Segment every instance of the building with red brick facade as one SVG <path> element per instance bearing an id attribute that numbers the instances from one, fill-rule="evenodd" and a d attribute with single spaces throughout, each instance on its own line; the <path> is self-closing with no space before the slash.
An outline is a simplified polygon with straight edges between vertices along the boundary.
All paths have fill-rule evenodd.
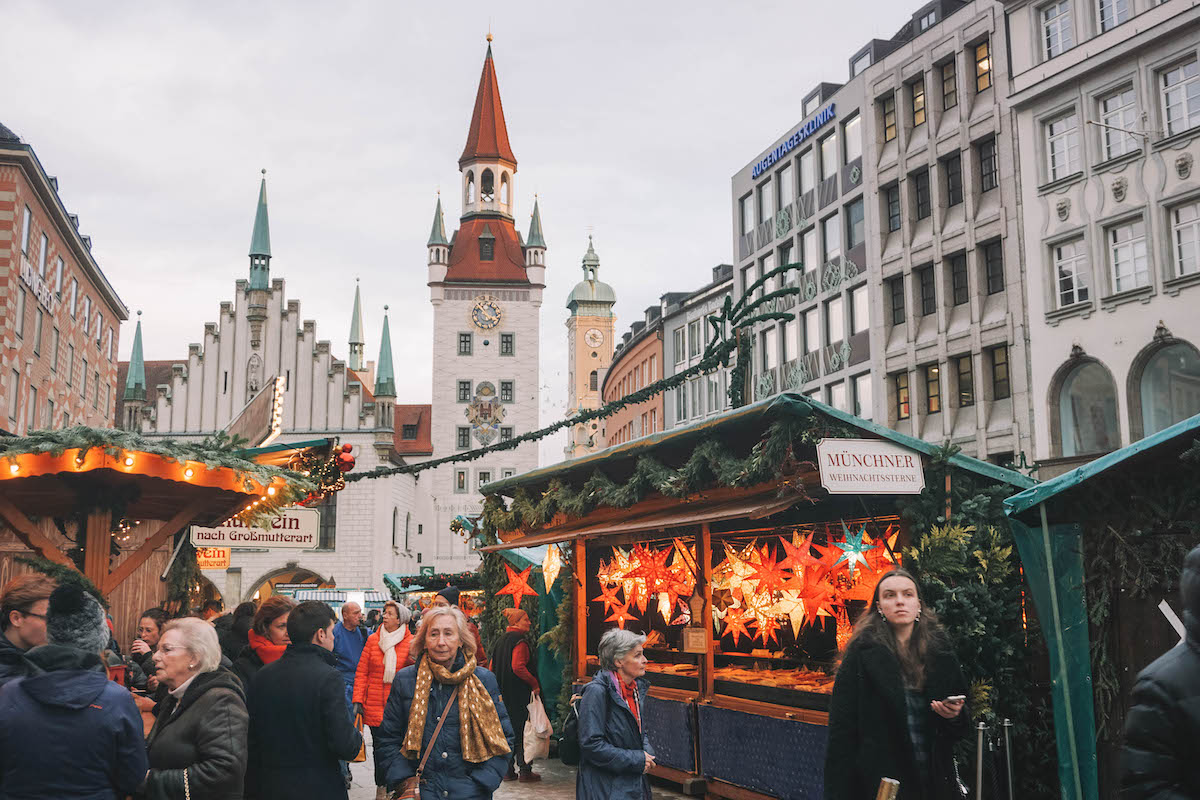
<path id="1" fill-rule="evenodd" d="M 0 123 L 0 399 L 0 431 L 22 435 L 30 430 L 58 428 L 77 423 L 110 428 L 116 394 L 119 323 L 127 319 L 129 312 L 91 255 L 90 238 L 79 233 L 77 218 L 66 210 L 57 192 L 57 180 L 46 173 L 31 147 Z"/>

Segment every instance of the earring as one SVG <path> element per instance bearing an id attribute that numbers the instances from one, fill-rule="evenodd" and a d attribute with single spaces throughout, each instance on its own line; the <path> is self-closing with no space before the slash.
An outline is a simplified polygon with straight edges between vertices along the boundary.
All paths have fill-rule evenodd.
<path id="1" fill-rule="evenodd" d="M 877 606 L 877 611 L 880 617 L 885 619 L 886 621 L 886 617 L 883 612 L 881 606 Z"/>
<path id="2" fill-rule="evenodd" d="M 194 664 L 189 664 L 189 669 L 194 669 L 196 665 L 193 663 Z"/>
<path id="3" fill-rule="evenodd" d="M 921 612 L 919 608 L 915 616 L 914 622 L 919 622 L 921 616 Z"/>

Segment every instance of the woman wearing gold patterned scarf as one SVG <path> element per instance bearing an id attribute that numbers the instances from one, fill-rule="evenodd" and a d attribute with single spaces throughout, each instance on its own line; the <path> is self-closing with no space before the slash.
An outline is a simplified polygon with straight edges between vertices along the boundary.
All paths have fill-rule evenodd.
<path id="1" fill-rule="evenodd" d="M 375 730 L 374 747 L 389 790 L 396 793 L 417 780 L 423 796 L 461 800 L 488 800 L 501 783 L 511 757 L 514 734 L 493 673 L 475 663 L 476 644 L 460 609 L 453 607 L 434 607 L 424 613 L 421 625 L 409 648 L 416 663 L 396 673 L 380 727 Z"/>

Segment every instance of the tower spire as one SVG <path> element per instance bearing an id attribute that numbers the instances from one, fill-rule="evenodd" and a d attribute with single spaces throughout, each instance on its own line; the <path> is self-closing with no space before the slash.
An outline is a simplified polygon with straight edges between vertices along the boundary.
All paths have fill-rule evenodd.
<path id="1" fill-rule="evenodd" d="M 511 164 L 514 169 L 517 163 L 509 142 L 491 48 L 490 39 L 484 63 L 466 144 L 459 161 L 460 168 L 469 162 L 480 158 L 500 160 Z"/>
<path id="2" fill-rule="evenodd" d="M 529 233 L 526 242 L 526 247 L 535 247 L 545 249 L 546 245 L 543 237 L 538 200 L 535 195 L 535 203 L 531 218 Z"/>
<path id="3" fill-rule="evenodd" d="M 364 370 L 364 353 L 365 343 L 363 335 L 363 330 L 360 289 L 357 278 L 356 283 L 349 339 L 350 363 L 350 369 L 360 371 Z"/>
<path id="4" fill-rule="evenodd" d="M 378 397 L 396 397 L 396 391 L 389 323 L 387 312 L 389 307 L 385 304 L 384 309 L 385 313 L 384 317 L 379 358 L 376 370 L 376 381 L 374 394 Z"/>
<path id="5" fill-rule="evenodd" d="M 446 237 L 439 192 L 430 237 L 427 243 L 428 247 L 439 246 L 446 246 L 449 244 Z"/>
<path id="6" fill-rule="evenodd" d="M 249 252 L 250 262 L 250 289 L 268 289 L 269 265 L 271 255 L 267 198 L 265 178 L 266 170 L 263 169 L 259 195 Z"/>
<path id="7" fill-rule="evenodd" d="M 146 382 L 143 350 L 141 322 L 140 318 L 142 313 L 139 309 L 137 313 L 138 317 L 128 369 L 123 397 L 124 401 L 146 401 Z"/>

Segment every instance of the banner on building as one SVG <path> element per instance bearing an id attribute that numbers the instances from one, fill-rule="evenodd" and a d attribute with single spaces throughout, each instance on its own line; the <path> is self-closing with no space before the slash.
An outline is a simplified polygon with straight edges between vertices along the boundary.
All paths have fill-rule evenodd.
<path id="1" fill-rule="evenodd" d="M 227 525 L 212 527 L 191 526 L 191 541 L 195 547 L 250 547 L 276 549 L 310 549 L 319 546 L 320 514 L 315 508 L 288 508 L 272 520 L 269 528 L 247 527 L 236 519 Z"/>
<path id="2" fill-rule="evenodd" d="M 921 454 L 884 440 L 856 439 L 823 439 L 817 446 L 821 485 L 832 494 L 919 494 L 925 486 Z"/>

